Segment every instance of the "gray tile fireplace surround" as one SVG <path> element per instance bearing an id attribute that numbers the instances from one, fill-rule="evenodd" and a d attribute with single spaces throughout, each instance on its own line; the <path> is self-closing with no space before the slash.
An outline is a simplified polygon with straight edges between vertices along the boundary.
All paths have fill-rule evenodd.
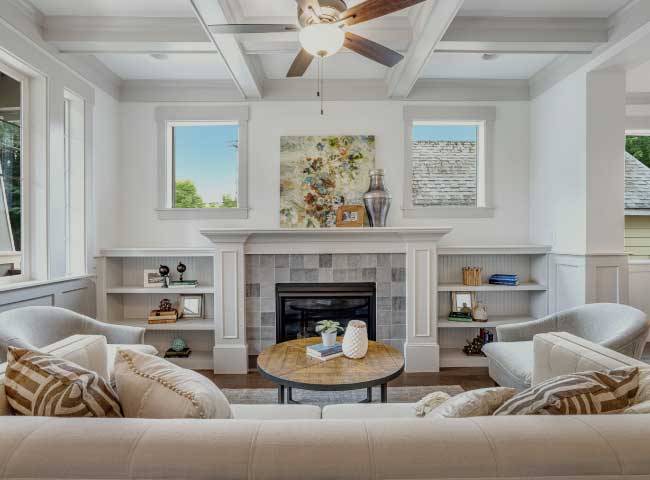
<path id="1" fill-rule="evenodd" d="M 275 283 L 304 283 L 375 282 L 377 289 L 377 339 L 402 351 L 406 335 L 406 254 L 301 254 L 299 255 L 246 255 L 246 313 L 248 353 L 253 355 L 257 354 L 263 349 L 275 343 L 276 328 L 275 299 Z"/>

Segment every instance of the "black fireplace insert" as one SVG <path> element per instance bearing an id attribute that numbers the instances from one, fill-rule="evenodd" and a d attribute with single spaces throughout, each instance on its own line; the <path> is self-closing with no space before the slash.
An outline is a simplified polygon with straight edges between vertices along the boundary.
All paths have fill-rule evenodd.
<path id="1" fill-rule="evenodd" d="M 291 284 L 276 284 L 276 343 L 294 339 L 314 337 L 320 335 L 315 331 L 316 323 L 321 320 L 336 320 L 345 328 L 350 320 L 360 320 L 365 322 L 367 326 L 369 339 L 376 340 L 376 287 L 374 283 L 316 283 L 302 284 L 295 283 Z"/>

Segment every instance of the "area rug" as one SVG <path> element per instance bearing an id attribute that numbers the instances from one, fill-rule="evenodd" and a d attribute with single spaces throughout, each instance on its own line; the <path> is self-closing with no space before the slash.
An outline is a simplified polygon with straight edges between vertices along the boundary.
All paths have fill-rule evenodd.
<path id="1" fill-rule="evenodd" d="M 357 403 L 366 398 L 366 389 L 337 392 L 326 392 L 299 390 L 293 389 L 293 400 L 306 404 L 321 406 L 332 404 Z M 441 391 L 453 396 L 464 392 L 463 388 L 458 385 L 450 386 L 425 386 L 403 387 L 388 387 L 388 402 L 393 403 L 415 403 L 429 393 Z M 221 389 L 231 404 L 275 404 L 278 400 L 277 388 L 259 388 L 257 389 Z M 373 390 L 373 403 L 380 403 L 380 388 L 376 386 Z"/>

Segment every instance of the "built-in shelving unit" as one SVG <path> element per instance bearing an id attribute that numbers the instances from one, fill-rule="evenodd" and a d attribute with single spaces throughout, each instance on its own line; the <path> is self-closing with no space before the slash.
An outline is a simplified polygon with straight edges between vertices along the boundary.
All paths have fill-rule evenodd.
<path id="1" fill-rule="evenodd" d="M 515 245 L 513 246 L 448 246 L 438 248 L 438 327 L 441 367 L 483 367 L 487 365 L 487 358 L 479 356 L 466 356 L 462 351 L 463 345 L 477 335 L 480 328 L 492 329 L 496 337 L 496 326 L 525 322 L 548 314 L 548 255 L 551 249 L 547 246 L 531 245 Z M 453 322 L 448 320 L 448 315 L 451 310 L 451 292 L 475 292 L 477 301 L 487 306 L 489 321 L 484 323 L 474 322 Z M 462 269 L 465 265 L 481 267 L 483 284 L 479 286 L 467 286 L 462 284 Z M 489 276 L 497 273 L 517 274 L 521 283 L 516 286 L 488 285 Z"/>
<path id="2" fill-rule="evenodd" d="M 98 318 L 108 323 L 140 327 L 146 329 L 145 342 L 154 345 L 161 353 L 168 349 L 172 339 L 178 337 L 183 338 L 193 350 L 191 356 L 186 359 L 170 359 L 173 363 L 192 369 L 213 369 L 212 351 L 214 344 L 214 252 L 206 249 L 110 249 L 102 251 L 97 259 L 97 302 Z M 158 307 L 160 300 L 166 297 L 176 304 L 181 295 L 203 295 L 204 318 L 179 319 L 176 323 L 166 324 L 149 324 L 147 318 L 149 311 Z M 179 261 L 188 266 L 183 278 L 199 281 L 197 288 L 144 288 L 144 270 L 157 269 L 162 263 L 170 268 L 172 279 L 176 279 L 180 275 L 175 271 Z"/>

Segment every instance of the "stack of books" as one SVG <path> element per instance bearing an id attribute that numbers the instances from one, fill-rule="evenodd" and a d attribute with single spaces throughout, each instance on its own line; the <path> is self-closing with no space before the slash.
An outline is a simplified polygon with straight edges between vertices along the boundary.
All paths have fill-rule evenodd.
<path id="1" fill-rule="evenodd" d="M 176 309 L 170 311 L 152 310 L 148 317 L 148 324 L 158 324 L 175 323 L 178 318 L 178 313 Z"/>
<path id="2" fill-rule="evenodd" d="M 519 285 L 518 275 L 514 274 L 496 274 L 489 277 L 489 284 L 498 285 L 515 286 Z"/>
<path id="3" fill-rule="evenodd" d="M 197 280 L 184 280 L 182 281 L 170 281 L 168 287 L 169 288 L 195 288 L 199 285 Z"/>
<path id="4" fill-rule="evenodd" d="M 164 356 L 166 358 L 187 358 L 191 355 L 192 351 L 188 346 L 184 349 L 179 351 L 176 351 L 172 349 L 171 348 L 167 350 Z"/>
<path id="5" fill-rule="evenodd" d="M 343 356 L 342 345 L 339 341 L 332 346 L 326 346 L 321 343 L 319 344 L 308 346 L 306 348 L 306 353 L 311 357 L 324 361 Z"/>
<path id="6" fill-rule="evenodd" d="M 451 312 L 449 315 L 448 319 L 449 321 L 460 322 L 472 322 L 473 318 L 471 314 L 470 313 L 456 312 Z"/>

